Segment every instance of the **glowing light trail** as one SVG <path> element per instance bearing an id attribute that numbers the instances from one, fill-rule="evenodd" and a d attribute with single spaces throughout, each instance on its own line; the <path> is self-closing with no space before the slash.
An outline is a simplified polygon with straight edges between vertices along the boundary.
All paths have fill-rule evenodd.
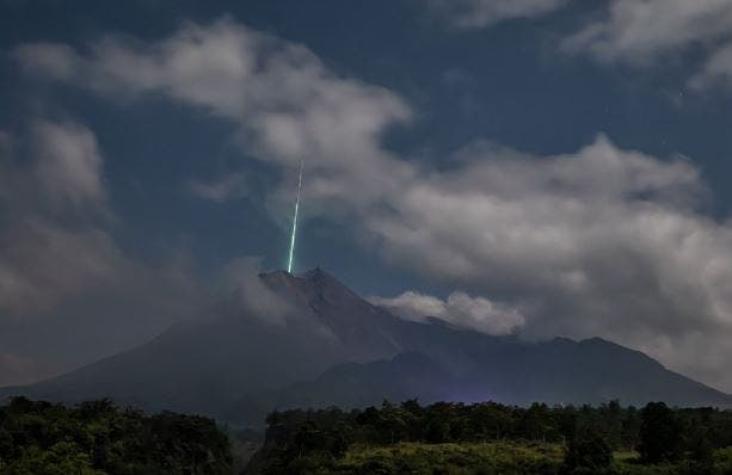
<path id="1" fill-rule="evenodd" d="M 293 273 L 292 272 L 295 244 L 297 229 L 297 224 L 302 184 L 303 162 L 301 159 L 299 173 L 298 188 L 294 211 L 294 215 L 293 219 L 289 252 L 288 267 L 287 269 L 288 273 Z"/>

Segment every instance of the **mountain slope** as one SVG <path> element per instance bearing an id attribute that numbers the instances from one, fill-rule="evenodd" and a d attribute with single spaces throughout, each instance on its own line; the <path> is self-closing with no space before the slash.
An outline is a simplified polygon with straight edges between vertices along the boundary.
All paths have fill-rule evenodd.
<path id="1" fill-rule="evenodd" d="M 276 407 L 336 404 L 350 406 L 378 403 L 385 397 L 394 399 L 419 398 L 424 402 L 441 399 L 472 401 L 491 399 L 504 403 L 525 404 L 535 401 L 551 403 L 598 403 L 618 398 L 624 403 L 642 404 L 653 399 L 678 405 L 730 405 L 731 397 L 673 372 L 643 354 L 597 338 L 578 342 L 566 339 L 534 343 L 511 337 L 494 337 L 468 330 L 459 330 L 437 320 L 424 323 L 404 321 L 365 301 L 327 273 L 317 269 L 297 277 L 281 271 L 260 275 L 260 282 L 290 309 L 284 317 L 225 304 L 213 310 L 208 318 L 175 326 L 149 343 L 53 379 L 29 386 L 2 390 L 2 395 L 23 394 L 39 398 L 68 401 L 105 397 L 150 408 L 202 412 L 245 424 L 260 422 L 262 415 Z"/>

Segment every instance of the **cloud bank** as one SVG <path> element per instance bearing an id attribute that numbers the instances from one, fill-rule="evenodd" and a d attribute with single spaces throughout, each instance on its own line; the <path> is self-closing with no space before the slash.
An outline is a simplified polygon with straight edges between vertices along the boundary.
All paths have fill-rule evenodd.
<path id="1" fill-rule="evenodd" d="M 370 299 L 373 304 L 386 308 L 397 315 L 410 320 L 419 321 L 435 318 L 452 323 L 456 327 L 474 329 L 487 334 L 500 336 L 514 334 L 525 324 L 525 318 L 517 309 L 504 305 L 495 303 L 483 297 L 472 297 L 464 292 L 453 292 L 444 300 L 428 295 L 413 291 L 408 291 L 392 298 L 374 297 Z"/>
<path id="2" fill-rule="evenodd" d="M 265 35 L 226 19 L 207 25 L 187 24 L 170 37 L 146 45 L 111 36 L 82 53 L 60 44 L 28 44 L 16 50 L 16 57 L 28 71 L 45 78 L 73 83 L 107 97 L 125 95 L 133 99 L 155 93 L 239 125 L 240 144 L 248 154 L 292 173 L 304 158 L 308 177 L 304 190 L 310 213 L 358 222 L 355 233 L 388 261 L 479 296 L 493 296 L 520 309 L 526 337 L 570 336 L 577 337 L 602 336 L 648 352 L 673 368 L 729 390 L 732 385 L 726 362 L 732 355 L 732 227 L 705 214 L 704 205 L 708 192 L 698 170 L 684 157 L 656 157 L 634 150 L 624 150 L 602 135 L 576 152 L 553 156 L 533 156 L 477 140 L 454 153 L 447 168 L 436 170 L 416 160 L 407 160 L 386 149 L 381 139 L 391 126 L 405 126 L 415 113 L 397 93 L 332 72 L 304 47 Z M 439 302 L 413 295 L 400 299 L 430 303 L 438 312 L 475 327 L 512 307 L 487 309 L 489 300 L 478 300 L 478 311 L 460 303 L 485 297 L 467 297 Z M 286 188 L 272 195 L 289 200 Z M 500 326 L 486 331 L 507 331 Z M 657 3 L 641 2 L 651 9 Z"/>

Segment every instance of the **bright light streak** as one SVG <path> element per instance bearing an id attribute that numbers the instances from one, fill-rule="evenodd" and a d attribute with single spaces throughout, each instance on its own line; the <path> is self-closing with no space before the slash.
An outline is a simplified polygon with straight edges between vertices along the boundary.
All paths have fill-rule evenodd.
<path id="1" fill-rule="evenodd" d="M 291 238 L 290 242 L 289 253 L 288 265 L 287 269 L 288 273 L 292 273 L 294 254 L 295 245 L 297 229 L 297 224 L 299 209 L 302 185 L 303 162 L 301 159 L 299 174 L 298 187 L 296 200 L 295 204 L 294 213 L 292 224 Z"/>

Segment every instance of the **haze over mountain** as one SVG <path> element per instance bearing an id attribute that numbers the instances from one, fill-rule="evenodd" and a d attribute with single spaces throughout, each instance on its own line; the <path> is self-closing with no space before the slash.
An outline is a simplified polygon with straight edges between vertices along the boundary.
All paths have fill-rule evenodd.
<path id="1" fill-rule="evenodd" d="M 277 407 L 338 405 L 359 406 L 378 403 L 384 398 L 399 400 L 416 397 L 425 402 L 438 400 L 469 401 L 491 400 L 522 405 L 537 401 L 552 403 L 600 403 L 616 398 L 627 404 L 639 404 L 658 399 L 674 405 L 729 405 L 732 397 L 669 370 L 643 354 L 598 338 L 578 342 L 561 338 L 543 342 L 525 342 L 514 336 L 493 336 L 454 327 L 435 318 L 424 322 L 405 321 L 359 297 L 327 272 L 317 269 L 296 276 L 280 271 L 259 275 L 260 293 L 279 304 L 263 310 L 242 310 L 235 297 L 213 308 L 209 317 L 176 325 L 148 343 L 67 374 L 34 385 L 4 389 L 3 395 L 22 394 L 37 398 L 66 401 L 108 397 L 148 408 L 203 412 L 242 424 L 259 424 L 266 413 Z"/>

